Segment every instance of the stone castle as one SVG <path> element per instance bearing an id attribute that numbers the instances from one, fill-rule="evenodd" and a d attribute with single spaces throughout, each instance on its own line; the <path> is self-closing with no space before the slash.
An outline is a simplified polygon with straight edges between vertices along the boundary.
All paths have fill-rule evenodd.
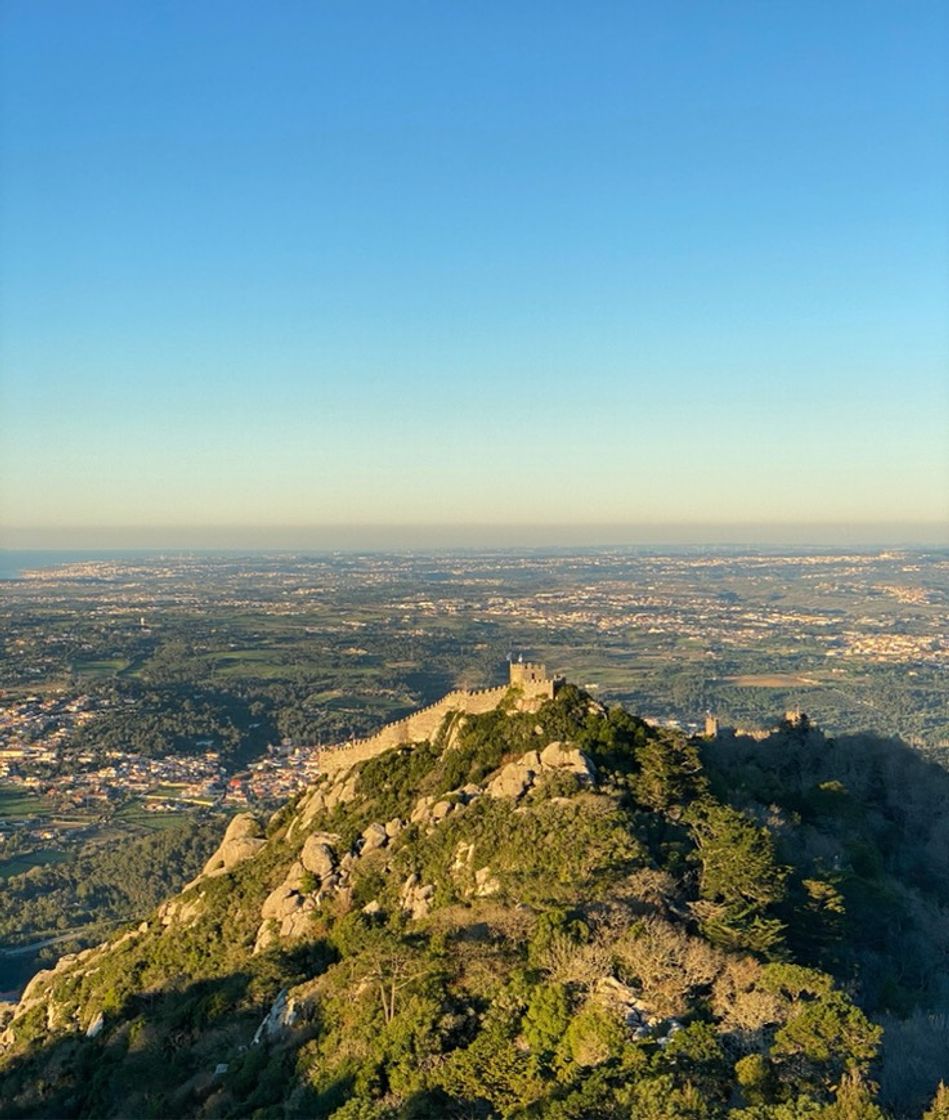
<path id="1" fill-rule="evenodd" d="M 386 725 L 372 736 L 322 751 L 319 758 L 320 770 L 325 773 L 337 772 L 402 744 L 421 742 L 433 738 L 448 714 L 480 714 L 496 709 L 504 698 L 513 692 L 515 706 L 522 710 L 533 710 L 546 700 L 553 698 L 562 681 L 548 676 L 544 664 L 512 660 L 509 664 L 509 680 L 507 684 L 479 690 L 453 690 L 434 703 Z"/>

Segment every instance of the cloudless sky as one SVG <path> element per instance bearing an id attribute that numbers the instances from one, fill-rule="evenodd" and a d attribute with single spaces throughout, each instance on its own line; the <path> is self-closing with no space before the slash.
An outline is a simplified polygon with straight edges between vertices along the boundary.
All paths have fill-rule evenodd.
<path id="1" fill-rule="evenodd" d="M 947 523 L 949 510 L 949 10 L 941 0 L 593 3 L 282 2 L 5 0 L 0 17 L 0 519 L 12 544 L 67 539 L 74 528 L 129 527 L 122 544 L 169 525 L 205 529 L 281 526 L 336 524 L 797 523 Z"/>

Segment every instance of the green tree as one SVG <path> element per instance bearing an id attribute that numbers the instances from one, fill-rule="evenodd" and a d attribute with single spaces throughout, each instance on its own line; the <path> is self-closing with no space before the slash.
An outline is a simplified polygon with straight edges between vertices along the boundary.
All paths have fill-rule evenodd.
<path id="1" fill-rule="evenodd" d="M 542 984 L 534 989 L 523 1019 L 522 1031 L 524 1038 L 533 1052 L 546 1061 L 556 1050 L 570 1022 L 570 1007 L 564 984 Z"/>
<path id="2" fill-rule="evenodd" d="M 831 978 L 820 972 L 798 966 L 779 964 L 765 967 L 762 976 L 762 988 L 779 995 L 785 1002 L 785 1023 L 776 1031 L 770 1053 L 780 1077 L 799 1091 L 805 1089 L 825 1094 L 847 1076 L 865 1076 L 878 1051 L 883 1029 L 873 1024 L 842 992 L 835 989 Z"/>
<path id="3" fill-rule="evenodd" d="M 922 1120 L 949 1120 L 949 1088 L 941 1079 L 932 1102 L 929 1108 L 923 1115 Z"/>
<path id="4" fill-rule="evenodd" d="M 855 1072 L 850 1072 L 844 1076 L 837 1088 L 834 1101 L 821 1112 L 819 1120 L 886 1120 L 885 1114 L 875 1102 L 873 1089 Z"/>
<path id="5" fill-rule="evenodd" d="M 680 735 L 659 734 L 637 745 L 634 751 L 639 770 L 632 779 L 633 792 L 639 802 L 653 811 L 664 812 L 675 818 L 679 817 L 687 804 L 706 790 L 708 785 L 697 750 Z"/>
<path id="6" fill-rule="evenodd" d="M 705 905 L 695 908 L 707 936 L 716 943 L 766 952 L 779 942 L 783 926 L 777 919 L 767 915 L 768 908 L 784 897 L 787 870 L 776 863 L 773 840 L 768 830 L 757 826 L 741 812 L 706 797 L 689 811 L 688 821 L 697 847 L 695 857 L 700 865 L 699 892 Z"/>

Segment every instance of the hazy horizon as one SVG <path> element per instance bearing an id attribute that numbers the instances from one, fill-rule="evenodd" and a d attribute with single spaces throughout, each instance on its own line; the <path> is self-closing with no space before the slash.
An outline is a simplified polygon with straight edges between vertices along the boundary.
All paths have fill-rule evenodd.
<path id="1" fill-rule="evenodd" d="M 949 527 L 944 523 L 903 523 L 863 524 L 780 524 L 698 524 L 424 525 L 384 525 L 91 527 L 64 529 L 6 529 L 0 536 L 1 551 L 203 551 L 384 550 L 510 548 L 704 547 L 875 548 L 904 547 L 908 548 L 949 547 Z"/>

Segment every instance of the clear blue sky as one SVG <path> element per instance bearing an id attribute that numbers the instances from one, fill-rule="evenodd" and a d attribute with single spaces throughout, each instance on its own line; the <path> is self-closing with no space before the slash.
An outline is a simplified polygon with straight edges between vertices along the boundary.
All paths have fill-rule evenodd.
<path id="1" fill-rule="evenodd" d="M 0 515 L 9 544 L 66 542 L 105 526 L 129 545 L 174 525 L 221 540 L 222 528 L 326 524 L 795 523 L 946 522 L 949 509 L 949 12 L 943 1 L 553 3 L 123 2 L 5 0 L 2 12 L 2 194 L 0 198 Z"/>

